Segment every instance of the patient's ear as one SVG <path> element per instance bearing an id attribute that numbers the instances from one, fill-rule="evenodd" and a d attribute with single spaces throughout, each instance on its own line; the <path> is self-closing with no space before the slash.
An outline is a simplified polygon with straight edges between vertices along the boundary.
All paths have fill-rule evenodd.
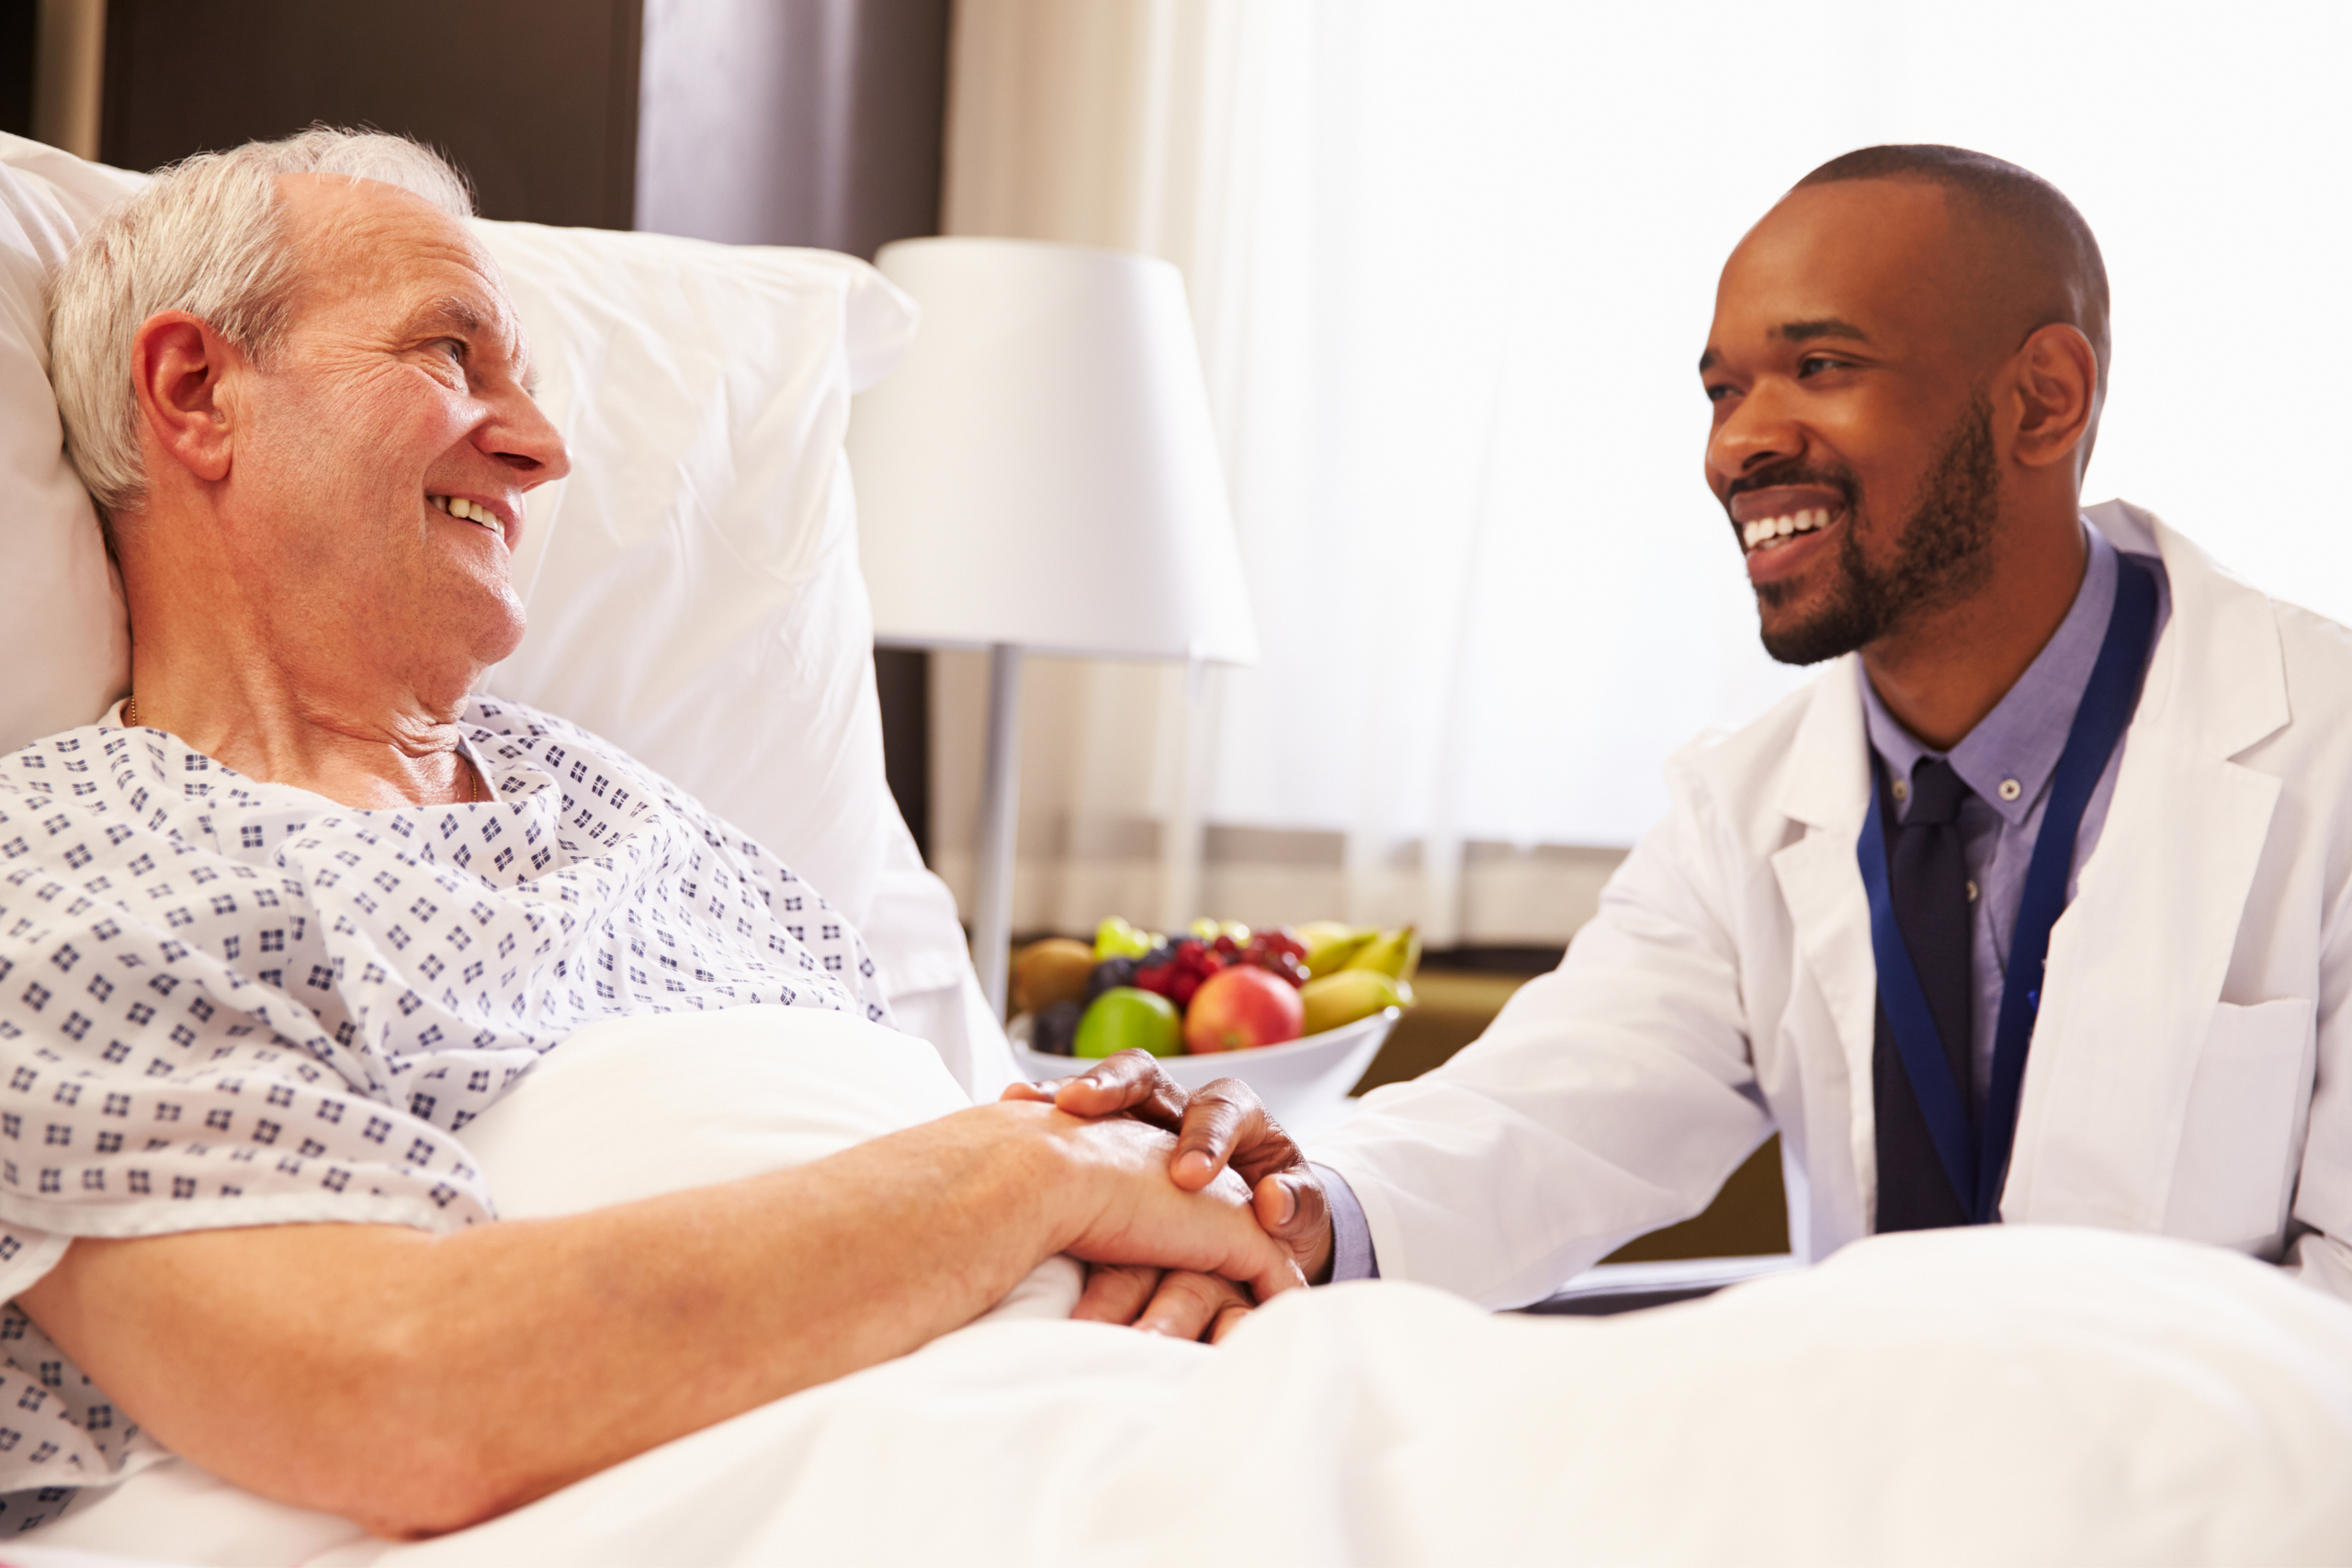
<path id="1" fill-rule="evenodd" d="M 226 478 L 232 463 L 232 401 L 223 395 L 230 369 L 244 358 L 210 324 L 186 311 L 164 311 L 149 318 L 135 334 L 132 352 L 133 389 L 147 432 L 157 446 L 198 479 L 215 483 Z"/>

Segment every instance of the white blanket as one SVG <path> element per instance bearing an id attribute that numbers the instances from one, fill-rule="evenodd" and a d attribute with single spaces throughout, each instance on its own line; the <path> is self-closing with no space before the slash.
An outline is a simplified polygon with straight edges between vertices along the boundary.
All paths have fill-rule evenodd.
<path id="1" fill-rule="evenodd" d="M 2352 1549 L 2352 1311 L 2234 1254 L 2112 1232 L 2020 1227 L 1877 1238 L 1819 1266 L 1688 1305 L 1609 1320 L 1493 1318 L 1439 1292 L 1387 1283 L 1292 1294 L 1258 1314 L 1218 1351 L 1004 1310 L 919 1352 L 675 1441 L 497 1521 L 436 1541 L 399 1547 L 357 1539 L 340 1523 L 258 1502 L 175 1463 L 40 1534 L 31 1545 L 180 1560 L 408 1568 L 517 1563 L 1399 1562 L 2347 1562 Z M 502 1202 L 541 1213 L 634 1192 L 594 1121 L 635 1051 L 695 1055 L 717 1075 L 709 1100 L 631 1108 L 633 1122 L 673 1116 L 678 1146 L 649 1169 L 696 1149 L 707 1169 L 807 1157 L 953 1105 L 934 1058 L 832 1014 L 770 1021 L 746 1011 L 638 1034 L 618 1026 L 515 1100 L 479 1147 Z M 1057 1263 L 1023 1288 L 1031 1310 L 1066 1314 L 1071 1276 Z"/>

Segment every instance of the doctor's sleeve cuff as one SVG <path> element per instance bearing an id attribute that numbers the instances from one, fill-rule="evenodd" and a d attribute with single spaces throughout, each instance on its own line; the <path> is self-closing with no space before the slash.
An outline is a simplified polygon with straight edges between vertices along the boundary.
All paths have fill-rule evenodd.
<path id="1" fill-rule="evenodd" d="M 1332 1231 L 1331 1283 L 1380 1278 L 1376 1253 L 1362 1206 L 1344 1178 L 1329 1167 L 1309 1162 L 1308 1168 L 1325 1191 Z"/>

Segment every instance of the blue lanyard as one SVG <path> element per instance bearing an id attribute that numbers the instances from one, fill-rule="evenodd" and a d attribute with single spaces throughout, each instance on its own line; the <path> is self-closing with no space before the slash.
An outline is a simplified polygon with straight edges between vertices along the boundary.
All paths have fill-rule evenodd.
<path id="1" fill-rule="evenodd" d="M 1997 1019 L 1992 1072 L 1981 1132 L 1981 1152 L 1971 1138 L 1968 1110 L 1894 917 L 1874 757 L 1873 786 L 1858 852 L 1869 905 L 1881 1003 L 1940 1162 L 1973 1224 L 1994 1222 L 2009 1159 L 2025 1062 L 2038 1009 L 2050 934 L 2064 909 L 2079 828 L 2092 794 L 2136 705 L 2154 622 L 2157 592 L 2149 569 L 2119 552 L 2116 595 L 2102 645 L 2058 763 L 2019 901 Z"/>

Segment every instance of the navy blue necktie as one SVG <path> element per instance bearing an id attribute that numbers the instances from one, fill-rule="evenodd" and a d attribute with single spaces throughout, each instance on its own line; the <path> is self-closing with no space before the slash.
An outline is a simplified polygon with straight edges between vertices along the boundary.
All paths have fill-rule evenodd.
<path id="1" fill-rule="evenodd" d="M 1887 824 L 1888 889 L 1896 923 L 1911 958 L 1962 1102 L 1971 1105 L 1972 1134 L 1976 1118 L 1972 1086 L 1973 919 L 1957 815 L 1970 790 L 1945 760 L 1921 758 L 1907 785 L 1908 803 L 1898 822 L 1899 798 L 1881 797 L 1882 820 Z M 1883 1006 L 1878 1010 L 1872 1060 L 1878 1169 L 1877 1232 L 1965 1225 L 1971 1213 L 1940 1162 Z"/>

